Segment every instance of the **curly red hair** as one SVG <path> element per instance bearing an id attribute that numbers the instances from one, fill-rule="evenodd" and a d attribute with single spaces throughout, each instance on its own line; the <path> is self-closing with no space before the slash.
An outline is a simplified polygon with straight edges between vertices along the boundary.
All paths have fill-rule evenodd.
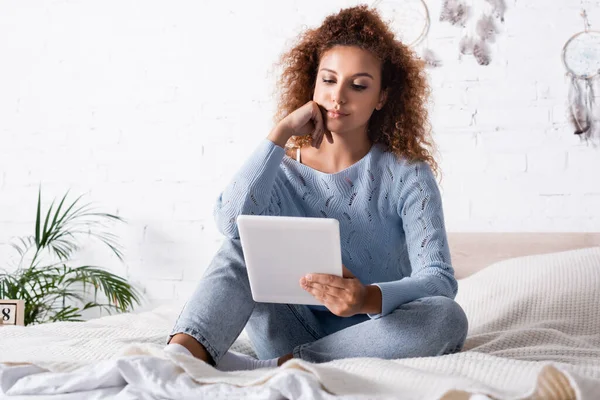
<path id="1" fill-rule="evenodd" d="M 356 46 L 369 51 L 381 61 L 382 69 L 382 90 L 387 90 L 387 100 L 382 109 L 373 113 L 368 124 L 368 136 L 373 143 L 380 143 L 399 157 L 404 157 L 410 161 L 425 161 L 437 176 L 438 165 L 432 154 L 436 152 L 435 145 L 431 137 L 431 126 L 428 120 L 427 102 L 429 98 L 430 90 L 425 72 L 425 65 L 408 46 L 395 38 L 393 33 L 376 11 L 365 5 L 361 5 L 352 8 L 342 9 L 339 13 L 328 16 L 320 27 L 306 30 L 299 36 L 297 44 L 290 50 L 282 55 L 279 64 L 284 70 L 276 83 L 280 98 L 274 119 L 276 123 L 312 99 L 320 60 L 323 53 L 335 46 Z M 289 139 L 294 146 L 310 145 L 310 135 Z"/>

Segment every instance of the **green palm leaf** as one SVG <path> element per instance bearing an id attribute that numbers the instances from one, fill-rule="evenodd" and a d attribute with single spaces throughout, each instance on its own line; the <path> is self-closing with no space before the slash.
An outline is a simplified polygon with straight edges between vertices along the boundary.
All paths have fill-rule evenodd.
<path id="1" fill-rule="evenodd" d="M 121 217 L 106 213 L 93 212 L 89 203 L 81 205 L 78 204 L 82 196 L 80 196 L 66 208 L 62 215 L 60 214 L 66 199 L 66 194 L 61 201 L 53 216 L 51 215 L 52 205 L 50 207 L 44 223 L 44 227 L 40 236 L 39 247 L 49 247 L 60 260 L 67 260 L 78 247 L 76 235 L 87 235 L 98 239 L 107 246 L 117 257 L 121 261 L 123 261 L 123 254 L 122 249 L 117 240 L 117 236 L 101 229 L 105 220 L 124 222 Z M 88 229 L 81 229 L 83 227 Z"/>
<path id="2" fill-rule="evenodd" d="M 94 238 L 105 245 L 123 262 L 123 249 L 119 242 L 118 236 L 108 231 L 110 222 L 125 222 L 123 218 L 115 215 L 95 211 L 89 203 L 80 204 L 81 196 L 71 202 L 67 202 L 68 191 L 55 208 L 56 200 L 52 201 L 46 212 L 42 212 L 41 187 L 39 187 L 34 235 L 18 238 L 11 244 L 21 258 L 16 272 L 0 274 L 0 298 L 25 299 L 25 324 L 59 321 L 80 321 L 82 316 L 81 311 L 93 308 L 109 311 L 125 312 L 140 304 L 141 294 L 123 278 L 98 266 L 88 266 L 72 267 L 68 265 L 73 254 L 80 249 L 79 238 Z M 36 249 L 28 268 L 20 268 L 28 252 L 28 250 Z M 108 299 L 108 303 L 97 303 L 97 293 L 103 294 Z M 90 294 L 87 289 L 93 288 L 94 302 L 87 299 Z M 58 261 L 48 261 L 47 258 L 53 258 Z"/>
<path id="3" fill-rule="evenodd" d="M 124 311 L 135 304 L 140 304 L 140 293 L 134 288 L 124 279 L 98 267 L 88 266 L 82 266 L 69 270 L 69 276 L 65 281 L 65 283 L 77 282 L 88 283 L 98 289 L 119 309 Z"/>

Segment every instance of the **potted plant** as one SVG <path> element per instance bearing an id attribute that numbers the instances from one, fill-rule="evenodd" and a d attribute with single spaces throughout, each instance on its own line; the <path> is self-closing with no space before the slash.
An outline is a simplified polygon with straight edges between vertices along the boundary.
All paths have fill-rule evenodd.
<path id="1" fill-rule="evenodd" d="M 37 211 L 34 234 L 14 239 L 11 244 L 20 256 L 16 270 L 10 273 L 5 270 L 0 275 L 0 299 L 21 299 L 25 301 L 24 325 L 61 321 L 81 321 L 82 311 L 94 308 L 107 311 L 126 312 L 132 310 L 134 303 L 140 305 L 140 293 L 123 278 L 108 271 L 101 267 L 88 265 L 73 266 L 72 256 L 80 247 L 79 239 L 85 236 L 93 238 L 105 244 L 119 260 L 123 262 L 123 254 L 117 236 L 107 231 L 107 222 L 125 222 L 121 217 L 111 214 L 96 212 L 89 203 L 80 205 L 81 196 L 71 203 L 65 203 L 68 191 L 54 210 L 56 198 L 44 214 L 41 208 L 41 195 L 41 186 L 38 193 Z M 108 301 L 98 302 L 99 291 Z M 93 288 L 93 301 L 91 294 Z"/>

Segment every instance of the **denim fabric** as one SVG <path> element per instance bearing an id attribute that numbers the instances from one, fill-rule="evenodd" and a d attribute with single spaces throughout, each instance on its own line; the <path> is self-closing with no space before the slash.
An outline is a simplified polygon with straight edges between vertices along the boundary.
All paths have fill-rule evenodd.
<path id="1" fill-rule="evenodd" d="M 375 357 L 387 359 L 441 355 L 460 351 L 466 338 L 468 323 L 465 313 L 454 300 L 441 296 L 421 298 L 402 305 L 384 317 L 372 320 L 365 313 L 346 318 L 337 316 L 327 310 L 316 310 L 303 305 L 264 303 L 256 303 L 252 298 L 241 246 L 239 239 L 226 239 L 202 277 L 197 288 L 183 308 L 167 341 L 176 333 L 185 333 L 193 337 L 203 345 L 217 364 L 245 327 L 259 359 L 269 359 L 293 353 L 295 358 L 318 363 L 344 358 L 359 357 Z"/>

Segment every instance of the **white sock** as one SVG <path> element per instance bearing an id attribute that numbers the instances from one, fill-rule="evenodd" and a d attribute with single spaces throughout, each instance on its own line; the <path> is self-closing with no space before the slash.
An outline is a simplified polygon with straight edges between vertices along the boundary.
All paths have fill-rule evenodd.
<path id="1" fill-rule="evenodd" d="M 187 348 L 180 344 L 176 343 L 168 343 L 163 350 L 166 352 L 175 353 L 186 354 L 192 356 L 194 356 L 192 354 Z"/>
<path id="2" fill-rule="evenodd" d="M 267 360 L 259 360 L 253 357 L 238 352 L 228 351 L 221 359 L 217 365 L 217 369 L 224 371 L 251 370 L 253 369 L 277 367 L 278 358 Z M 163 350 L 167 352 L 185 354 L 193 356 L 189 350 L 180 344 L 176 343 L 169 343 Z"/>
<path id="3" fill-rule="evenodd" d="M 252 370 L 262 368 L 276 368 L 277 366 L 278 358 L 266 360 L 259 360 L 254 357 L 232 351 L 228 351 L 219 361 L 216 367 L 218 370 L 225 371 Z"/>

